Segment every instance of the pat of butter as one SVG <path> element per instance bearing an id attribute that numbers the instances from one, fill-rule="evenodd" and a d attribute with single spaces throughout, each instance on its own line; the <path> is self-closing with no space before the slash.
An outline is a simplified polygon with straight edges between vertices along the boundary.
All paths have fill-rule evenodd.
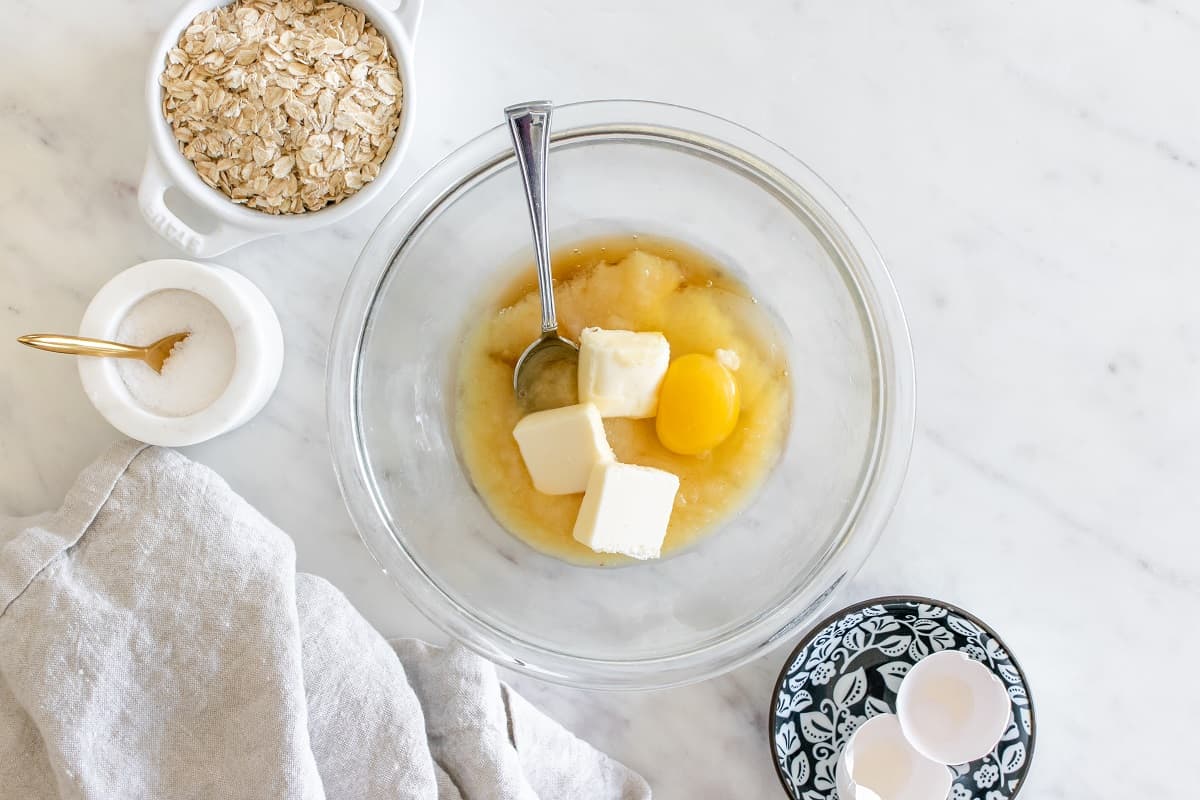
<path id="1" fill-rule="evenodd" d="M 593 468 L 597 464 L 614 460 L 614 455 L 608 443 L 600 414 L 595 406 L 588 402 L 529 414 L 520 420 L 513 430 L 523 460 L 537 490 L 546 494 L 558 495 L 585 492 Z"/>
<path id="2" fill-rule="evenodd" d="M 593 468 L 573 532 L 574 538 L 596 552 L 621 554 L 640 559 L 659 558 L 679 484 L 679 476 L 654 468 L 608 461 Z"/>
<path id="3" fill-rule="evenodd" d="M 663 334 L 594 328 L 586 328 L 581 332 L 578 371 L 578 390 L 580 402 L 594 402 L 602 417 L 648 418 L 656 415 L 659 390 L 670 361 L 669 345 Z"/>

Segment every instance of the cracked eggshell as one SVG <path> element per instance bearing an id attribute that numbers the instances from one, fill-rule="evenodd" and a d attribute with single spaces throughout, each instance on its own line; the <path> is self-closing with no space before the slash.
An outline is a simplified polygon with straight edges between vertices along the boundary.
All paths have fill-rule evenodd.
<path id="1" fill-rule="evenodd" d="M 896 715 L 882 714 L 868 720 L 858 728 L 844 747 L 837 764 L 836 777 L 838 796 L 842 800 L 944 800 L 950 791 L 953 776 L 946 766 L 930 760 L 914 749 L 906 738 Z"/>
<path id="2" fill-rule="evenodd" d="M 920 753 L 943 764 L 960 764 L 975 760 L 987 754 L 996 746 L 1008 725 L 1011 716 L 1010 699 L 1001 681 L 984 665 L 959 651 L 947 650 L 927 656 L 910 669 L 900 686 L 896 704 L 897 716 L 905 736 Z"/>

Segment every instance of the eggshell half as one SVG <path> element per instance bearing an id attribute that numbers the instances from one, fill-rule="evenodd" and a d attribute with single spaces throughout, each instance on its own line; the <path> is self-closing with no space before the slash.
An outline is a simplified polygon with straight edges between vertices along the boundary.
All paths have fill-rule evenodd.
<path id="1" fill-rule="evenodd" d="M 838 760 L 836 776 L 839 797 L 843 800 L 945 800 L 952 784 L 952 774 L 944 765 L 936 763 L 919 753 L 907 740 L 896 715 L 885 714 L 874 717 L 861 725 L 846 744 Z"/>
<path id="2" fill-rule="evenodd" d="M 994 749 L 1007 727 L 1011 716 L 1010 699 L 1001 681 L 984 665 L 961 652 L 949 650 L 933 654 L 921 660 L 909 670 L 899 689 L 896 706 L 897 715 L 905 736 L 921 754 L 942 764 L 960 764 L 980 758 Z"/>

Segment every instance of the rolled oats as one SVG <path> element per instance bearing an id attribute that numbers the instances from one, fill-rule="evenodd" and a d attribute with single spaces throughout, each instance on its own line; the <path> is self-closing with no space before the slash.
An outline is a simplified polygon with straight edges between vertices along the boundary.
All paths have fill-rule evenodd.
<path id="1" fill-rule="evenodd" d="M 375 178 L 397 135 L 404 98 L 397 62 L 385 38 L 361 12 L 339 3 L 310 0 L 240 0 L 195 16 L 168 54 L 161 78 L 163 114 L 172 128 L 180 152 L 192 163 L 202 180 L 241 205 L 271 214 L 312 212 L 347 198 Z"/>

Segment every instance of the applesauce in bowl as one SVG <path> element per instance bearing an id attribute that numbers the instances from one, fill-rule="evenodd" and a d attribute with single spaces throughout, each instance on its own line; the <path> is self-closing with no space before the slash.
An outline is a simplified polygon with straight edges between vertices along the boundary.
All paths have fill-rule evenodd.
<path id="1" fill-rule="evenodd" d="M 779 457 L 789 427 L 790 389 L 786 354 L 769 316 L 742 283 L 697 249 L 661 237 L 630 235 L 595 239 L 562 247 L 552 256 L 560 334 L 577 342 L 584 327 L 662 332 L 671 346 L 671 357 L 722 350 L 736 353 L 740 412 L 732 435 L 702 455 L 680 455 L 662 446 L 655 430 L 655 419 L 607 418 L 603 425 L 617 461 L 659 468 L 680 478 L 662 555 L 679 551 L 736 513 L 753 495 Z M 511 431 L 523 414 L 511 384 L 516 361 L 539 327 L 540 311 L 535 275 L 531 264 L 471 317 L 458 367 L 455 425 L 458 449 L 476 490 L 504 528 L 540 552 L 580 565 L 611 566 L 637 562 L 623 556 L 593 551 L 571 536 L 583 495 L 547 495 L 535 490 Z"/>

